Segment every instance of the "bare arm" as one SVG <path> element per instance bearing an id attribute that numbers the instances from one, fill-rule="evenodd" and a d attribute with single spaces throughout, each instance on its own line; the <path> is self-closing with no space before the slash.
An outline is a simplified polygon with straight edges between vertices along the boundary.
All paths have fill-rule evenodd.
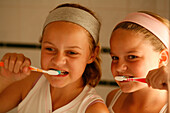
<path id="1" fill-rule="evenodd" d="M 0 108 L 0 113 L 3 113 L 8 111 L 17 106 L 21 100 L 21 92 L 22 88 L 21 90 L 21 85 L 19 85 L 19 82 L 15 82 L 17 83 L 14 83 L 10 85 L 6 88 L 5 89 L 0 95 L 0 101 L 1 99 L 0 104 L 1 107 Z"/>
<path id="2" fill-rule="evenodd" d="M 9 54 L 5 54 L 1 61 L 4 62 L 4 67 L 1 67 L 0 70 L 0 105 L 0 112 L 5 112 L 9 110 L 18 105 L 18 104 L 21 100 L 21 93 L 22 89 L 21 86 L 21 81 L 28 76 L 29 76 L 31 71 L 30 71 L 28 67 L 31 63 L 30 60 L 23 55 L 21 54 L 11 53 L 7 53 Z"/>

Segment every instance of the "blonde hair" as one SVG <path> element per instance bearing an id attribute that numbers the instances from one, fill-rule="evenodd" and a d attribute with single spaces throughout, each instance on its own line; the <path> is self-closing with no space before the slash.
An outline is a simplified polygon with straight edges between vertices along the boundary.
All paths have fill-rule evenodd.
<path id="1" fill-rule="evenodd" d="M 135 23 L 131 22 L 123 22 L 119 24 L 114 28 L 113 32 L 114 31 L 119 28 L 125 29 L 127 30 L 131 30 L 137 32 L 143 33 L 145 36 L 144 38 L 150 41 L 152 45 L 154 48 L 154 50 L 159 52 L 166 48 L 164 44 L 160 41 L 158 37 L 155 36 L 155 35 L 145 28 Z M 154 13 L 147 11 L 139 11 L 139 12 L 147 14 L 155 18 L 164 24 L 170 29 L 169 22 L 168 20 Z"/>

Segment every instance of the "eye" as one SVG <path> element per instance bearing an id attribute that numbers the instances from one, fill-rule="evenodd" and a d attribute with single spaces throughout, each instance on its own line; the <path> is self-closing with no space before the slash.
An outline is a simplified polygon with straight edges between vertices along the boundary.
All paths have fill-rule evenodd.
<path id="1" fill-rule="evenodd" d="M 44 48 L 48 51 L 54 51 L 54 49 L 52 48 Z"/>
<path id="2" fill-rule="evenodd" d="M 130 55 L 129 54 L 128 59 L 135 59 L 139 57 L 134 55 Z"/>
<path id="3" fill-rule="evenodd" d="M 67 53 L 71 54 L 77 54 L 75 52 L 71 51 Z"/>
<path id="4" fill-rule="evenodd" d="M 117 61 L 118 63 L 119 57 L 115 56 L 112 56 L 112 62 L 116 63 Z"/>
<path id="5" fill-rule="evenodd" d="M 120 59 L 116 56 L 112 56 L 112 60 L 117 60 Z"/>
<path id="6" fill-rule="evenodd" d="M 76 55 L 80 53 L 72 51 L 71 51 L 67 51 L 67 54 L 70 55 Z"/>

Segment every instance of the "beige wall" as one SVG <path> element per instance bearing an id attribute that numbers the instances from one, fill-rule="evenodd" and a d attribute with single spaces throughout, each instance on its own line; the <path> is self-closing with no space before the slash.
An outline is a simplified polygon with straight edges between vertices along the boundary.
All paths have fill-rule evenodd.
<path id="1" fill-rule="evenodd" d="M 169 19 L 170 19 L 169 4 L 169 0 L 0 0 L 0 43 L 7 43 L 11 42 L 16 43 L 34 44 L 38 44 L 38 41 L 41 34 L 43 23 L 49 11 L 57 6 L 58 4 L 68 2 L 75 2 L 83 5 L 95 11 L 99 17 L 102 23 L 102 26 L 100 35 L 100 39 L 102 47 L 109 47 L 109 41 L 110 35 L 114 25 L 122 19 L 123 19 L 125 15 L 131 12 L 142 10 L 146 10 L 154 12 L 159 14 Z M 20 52 L 31 58 L 32 62 L 32 65 L 40 67 L 40 49 L 25 49 L 2 47 L 0 45 L 0 58 L 7 52 Z M 110 69 L 111 59 L 108 53 L 101 54 L 102 60 L 102 69 L 103 73 L 102 80 L 112 81 L 113 79 Z M 101 95 L 104 99 L 109 91 L 116 87 L 105 85 L 107 86 L 97 86 L 97 90 Z"/>

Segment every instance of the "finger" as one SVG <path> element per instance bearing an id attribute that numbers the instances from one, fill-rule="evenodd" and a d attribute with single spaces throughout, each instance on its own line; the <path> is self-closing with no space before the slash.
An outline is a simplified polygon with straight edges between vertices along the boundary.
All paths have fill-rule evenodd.
<path id="1" fill-rule="evenodd" d="M 23 73 L 26 75 L 30 75 L 31 71 L 28 67 L 24 67 L 23 69 Z"/>
<path id="2" fill-rule="evenodd" d="M 167 84 L 162 82 L 160 82 L 155 84 L 151 87 L 155 89 L 159 89 L 164 90 L 162 89 L 166 90 L 167 90 Z"/>
<path id="3" fill-rule="evenodd" d="M 24 58 L 24 55 L 20 54 L 18 54 L 16 62 L 14 67 L 14 71 L 15 73 L 19 73 L 21 65 L 23 64 L 25 56 Z"/>
<path id="4" fill-rule="evenodd" d="M 31 63 L 30 59 L 26 58 L 25 59 L 23 63 L 20 68 L 21 72 L 22 72 L 28 75 L 30 72 L 29 67 L 31 64 Z"/>
<path id="5" fill-rule="evenodd" d="M 17 58 L 16 54 L 12 54 L 9 59 L 9 63 L 8 70 L 11 72 L 13 72 L 16 60 L 17 60 Z"/>
<path id="6" fill-rule="evenodd" d="M 159 68 L 153 79 L 151 87 L 152 86 L 154 88 L 162 89 L 167 87 L 167 81 L 168 75 L 166 71 L 166 68 L 164 67 L 160 68 Z"/>
<path id="7" fill-rule="evenodd" d="M 4 68 L 7 69 L 8 69 L 9 64 L 9 60 L 10 54 L 8 53 L 6 54 L 5 54 L 1 60 L 3 63 L 4 61 Z"/>
<path id="8" fill-rule="evenodd" d="M 150 80 L 150 85 L 154 88 L 158 88 L 159 85 L 160 87 L 160 76 L 159 72 L 155 73 L 154 73 L 152 78 Z"/>
<path id="9" fill-rule="evenodd" d="M 155 71 L 157 70 L 153 70 L 149 71 L 146 77 L 146 81 L 149 87 L 152 86 L 153 78 L 156 72 Z"/>

